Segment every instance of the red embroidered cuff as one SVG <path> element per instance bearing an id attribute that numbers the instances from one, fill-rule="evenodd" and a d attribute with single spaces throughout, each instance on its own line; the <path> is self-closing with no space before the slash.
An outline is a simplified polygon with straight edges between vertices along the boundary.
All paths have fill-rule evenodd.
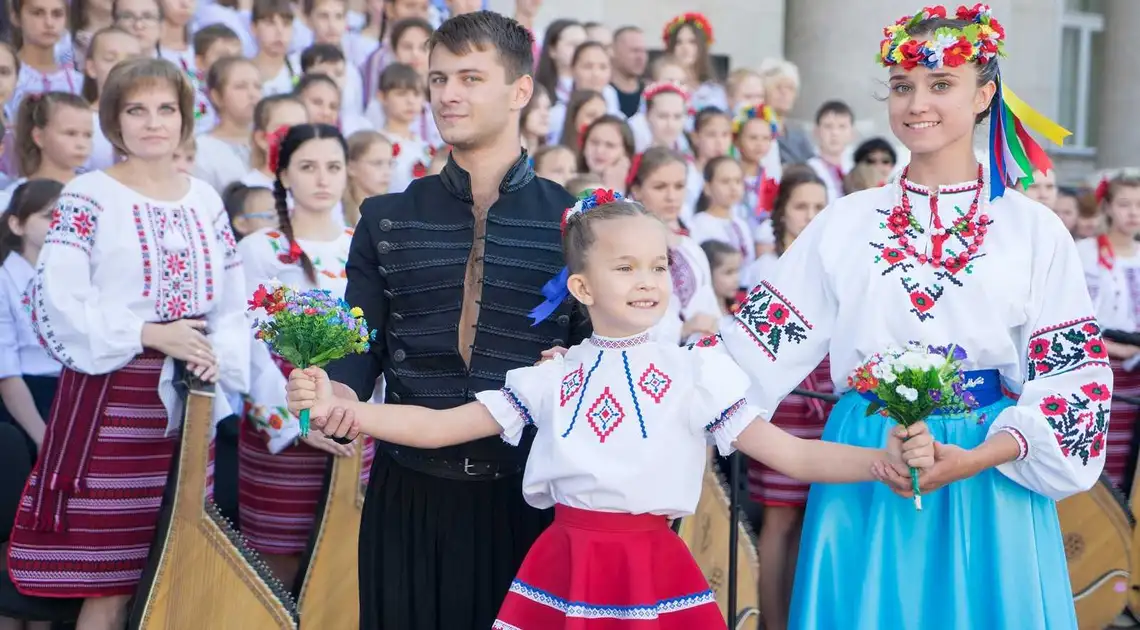
<path id="1" fill-rule="evenodd" d="M 1007 432 L 1017 440 L 1019 447 L 1019 455 L 1015 461 L 1022 461 L 1028 456 L 1029 446 L 1027 441 L 1020 431 L 1012 427 L 1002 427 L 1001 430 Z"/>

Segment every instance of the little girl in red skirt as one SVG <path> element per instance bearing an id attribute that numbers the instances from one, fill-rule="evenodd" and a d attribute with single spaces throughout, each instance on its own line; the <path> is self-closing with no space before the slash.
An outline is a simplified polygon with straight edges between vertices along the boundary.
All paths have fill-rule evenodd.
<path id="1" fill-rule="evenodd" d="M 713 336 L 686 348 L 651 342 L 648 332 L 665 311 L 671 290 L 665 226 L 636 203 L 610 191 L 596 190 L 565 212 L 563 223 L 566 269 L 543 289 L 548 299 L 531 314 L 539 322 L 570 294 L 588 309 L 595 331 L 592 338 L 541 364 L 508 372 L 503 389 L 478 393 L 476 402 L 448 410 L 369 404 L 334 397 L 326 373 L 316 368 L 291 373 L 288 398 L 291 412 L 310 409 L 314 425 L 332 437 L 353 438 L 360 432 L 391 443 L 432 449 L 496 435 L 515 445 L 532 425 L 536 430 L 523 481 L 524 496 L 535 508 L 555 507 L 555 520 L 531 548 L 510 588 L 493 628 L 501 630 L 614 629 L 640 628 L 691 630 L 726 627 L 711 589 L 685 544 L 669 527 L 669 519 L 693 514 L 699 499 L 707 441 L 713 441 L 724 455 L 736 448 L 790 476 L 812 482 L 841 483 L 872 480 L 872 466 L 882 460 L 900 469 L 933 465 L 933 443 L 923 424 L 891 432 L 886 451 L 799 439 L 756 417 L 769 414 L 748 404 L 749 379 Z"/>

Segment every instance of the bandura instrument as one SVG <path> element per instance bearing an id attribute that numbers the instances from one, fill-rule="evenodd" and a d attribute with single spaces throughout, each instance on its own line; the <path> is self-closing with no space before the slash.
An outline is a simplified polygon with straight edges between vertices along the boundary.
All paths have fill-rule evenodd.
<path id="1" fill-rule="evenodd" d="M 357 630 L 359 625 L 358 543 L 364 498 L 364 486 L 361 481 L 364 441 L 356 440 L 354 456 L 350 457 L 335 457 L 327 469 L 324 498 L 319 508 L 313 536 L 301 568 L 303 578 L 299 600 L 299 612 L 305 628 L 325 628 L 341 630 Z"/>
<path id="2" fill-rule="evenodd" d="M 713 590 L 718 604 L 731 630 L 758 630 L 760 626 L 760 614 L 758 602 L 758 558 L 752 536 L 743 522 L 739 523 L 737 577 L 737 611 L 729 611 L 727 589 L 729 557 L 729 503 L 724 484 L 715 469 L 710 455 L 703 478 L 702 492 L 696 511 L 692 516 L 681 519 L 679 534 L 689 548 Z"/>
<path id="3" fill-rule="evenodd" d="M 185 407 L 180 443 L 170 474 L 155 538 L 151 548 L 147 567 L 136 593 L 128 627 L 132 630 L 201 630 L 207 628 L 240 628 L 244 630 L 290 630 L 298 627 L 295 605 L 287 591 L 260 558 L 220 514 L 212 501 L 206 501 L 207 471 L 213 423 L 212 412 L 214 388 L 192 377 L 180 363 L 178 384 L 184 397 Z"/>
<path id="4" fill-rule="evenodd" d="M 1130 601 L 1131 568 L 1136 547 L 1133 543 L 1134 518 L 1123 497 L 1103 475 L 1096 485 L 1088 491 L 1062 500 L 1057 506 L 1078 622 L 1080 630 L 1102 630 L 1110 626 Z"/>

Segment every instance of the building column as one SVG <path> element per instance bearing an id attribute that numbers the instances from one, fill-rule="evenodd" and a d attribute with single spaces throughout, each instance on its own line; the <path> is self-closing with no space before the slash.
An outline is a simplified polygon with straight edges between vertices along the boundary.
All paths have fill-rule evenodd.
<path id="1" fill-rule="evenodd" d="M 1140 3 L 1133 0 L 1105 0 L 1105 15 L 1103 85 L 1105 89 L 1100 96 L 1100 110 L 1094 122 L 1098 126 L 1099 136 L 1097 163 L 1101 168 L 1132 166 L 1140 164 L 1140 125 L 1136 125 L 1136 114 L 1140 99 L 1140 65 L 1137 61 L 1135 44 L 1136 28 L 1140 27 Z"/>

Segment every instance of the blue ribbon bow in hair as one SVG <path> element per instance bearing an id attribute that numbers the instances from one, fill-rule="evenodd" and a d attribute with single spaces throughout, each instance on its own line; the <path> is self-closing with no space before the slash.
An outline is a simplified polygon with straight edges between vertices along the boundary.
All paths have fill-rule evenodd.
<path id="1" fill-rule="evenodd" d="M 567 284 L 570 273 L 568 267 L 564 267 L 557 275 L 544 284 L 541 291 L 546 300 L 534 308 L 529 314 L 533 321 L 532 326 L 536 326 L 547 319 L 566 299 L 570 295 Z M 601 188 L 584 191 L 579 197 L 575 205 L 564 211 L 561 223 L 561 231 L 565 234 L 568 222 L 574 217 L 603 204 L 621 200 L 623 196 L 618 192 Z"/>

